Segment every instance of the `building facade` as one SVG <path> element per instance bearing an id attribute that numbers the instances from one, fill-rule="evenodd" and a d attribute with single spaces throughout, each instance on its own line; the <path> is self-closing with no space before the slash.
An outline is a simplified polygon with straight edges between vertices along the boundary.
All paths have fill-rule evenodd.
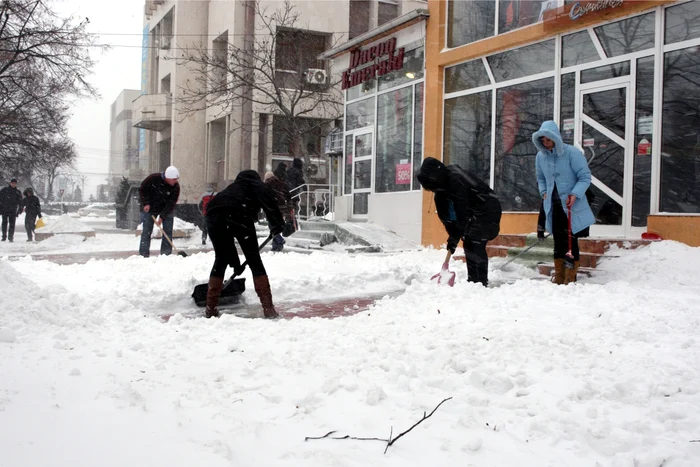
<path id="1" fill-rule="evenodd" d="M 402 2 L 402 15 L 358 36 L 339 46 L 324 53 L 321 57 L 333 60 L 333 69 L 340 74 L 345 101 L 342 140 L 342 154 L 337 158 L 332 180 L 337 183 L 335 213 L 336 220 L 356 220 L 373 222 L 417 243 L 421 241 L 421 188 L 415 176 L 423 158 L 423 130 L 425 47 L 425 22 L 428 16 L 425 2 Z"/>
<path id="2" fill-rule="evenodd" d="M 325 135 L 341 122 L 343 108 L 337 77 L 317 55 L 354 35 L 360 34 L 400 15 L 402 2 L 386 0 L 339 0 L 329 1 L 295 0 L 289 3 L 294 10 L 285 14 L 286 4 L 281 0 L 218 0 L 214 1 L 146 0 L 145 5 L 141 94 L 135 102 L 134 125 L 139 128 L 139 149 L 153 173 L 173 164 L 181 170 L 181 203 L 196 203 L 205 188 L 223 189 L 243 169 L 253 169 L 263 173 L 276 167 L 280 162 L 291 163 L 293 156 L 304 159 L 307 183 L 328 183 L 331 164 L 323 149 Z M 243 79 L 233 72 L 232 57 L 246 55 L 255 62 L 254 81 L 245 91 L 237 84 Z M 205 51 L 208 55 L 208 65 L 184 63 L 182 54 L 193 50 Z M 192 91 L 203 90 L 205 96 L 199 106 L 185 102 Z"/>
<path id="3" fill-rule="evenodd" d="M 109 165 L 109 186 L 117 187 L 123 176 L 132 179 L 138 179 L 144 176 L 146 167 L 140 159 L 138 141 L 138 131 L 132 126 L 133 108 L 133 101 L 140 95 L 140 91 L 124 89 L 110 107 L 110 142 Z"/>
<path id="4" fill-rule="evenodd" d="M 535 170 L 536 150 L 530 138 L 544 120 L 556 120 L 565 142 L 582 148 L 594 177 L 587 195 L 596 218 L 591 236 L 635 238 L 648 231 L 693 245 L 700 245 L 700 66 L 700 1 L 556 0 L 514 0 L 480 1 L 430 0 L 426 44 L 426 84 L 425 153 L 468 168 L 490 183 L 504 205 L 501 233 L 533 233 L 540 203 Z M 444 244 L 444 230 L 431 209 L 431 193 L 423 193 L 423 244 Z"/>

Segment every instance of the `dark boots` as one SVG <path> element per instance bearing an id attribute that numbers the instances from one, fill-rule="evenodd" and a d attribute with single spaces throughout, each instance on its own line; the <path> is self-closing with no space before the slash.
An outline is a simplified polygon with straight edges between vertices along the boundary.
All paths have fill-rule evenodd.
<path id="1" fill-rule="evenodd" d="M 272 300 L 272 296 L 269 281 L 267 275 L 253 276 L 254 287 L 263 308 L 264 317 L 270 319 L 279 318 L 279 315 L 275 309 Z"/>
<path id="2" fill-rule="evenodd" d="M 224 279 L 218 277 L 210 276 L 209 281 L 206 300 L 206 307 L 205 312 L 207 318 L 219 317 L 218 306 L 219 298 L 223 287 Z"/>

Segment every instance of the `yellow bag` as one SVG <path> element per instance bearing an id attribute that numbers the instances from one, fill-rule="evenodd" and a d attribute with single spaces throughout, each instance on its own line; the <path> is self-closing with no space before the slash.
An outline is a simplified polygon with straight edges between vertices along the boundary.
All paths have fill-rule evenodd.
<path id="1" fill-rule="evenodd" d="M 41 228 L 45 226 L 45 224 L 42 218 L 39 218 L 36 223 L 35 228 L 36 229 L 37 229 Z"/>

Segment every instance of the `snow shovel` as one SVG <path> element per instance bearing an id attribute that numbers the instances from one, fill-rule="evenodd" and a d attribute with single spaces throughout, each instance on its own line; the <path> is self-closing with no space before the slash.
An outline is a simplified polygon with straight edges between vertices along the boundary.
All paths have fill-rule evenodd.
<path id="1" fill-rule="evenodd" d="M 245 278 L 236 279 L 236 273 L 234 273 L 223 285 L 219 300 L 219 305 L 225 305 L 237 302 L 238 298 L 245 290 Z M 206 305 L 206 298 L 208 290 L 208 283 L 196 285 L 192 295 L 192 296 L 197 306 L 202 307 Z M 269 235 L 265 241 L 259 246 L 259 251 L 272 240 L 273 236 Z M 244 270 L 247 263 L 247 261 L 242 264 L 241 270 Z"/>
<path id="2" fill-rule="evenodd" d="M 497 269 L 502 270 L 504 270 L 505 267 L 512 262 L 522 255 L 526 253 L 531 249 L 536 246 L 540 243 L 539 238 L 537 242 L 531 245 L 516 255 L 501 266 Z M 541 239 L 543 240 L 549 237 L 550 235 L 551 234 L 547 234 Z"/>
<path id="3" fill-rule="evenodd" d="M 450 287 L 454 286 L 456 275 L 456 273 L 452 271 L 449 271 L 449 261 L 453 253 L 448 250 L 445 260 L 443 264 L 440 272 L 432 276 L 430 280 L 437 279 L 438 284 L 442 283 L 442 280 L 445 279 L 447 283 Z"/>
<path id="4" fill-rule="evenodd" d="M 163 236 L 168 242 L 176 253 L 177 254 L 183 257 L 187 257 L 188 256 L 186 252 L 177 250 L 172 241 L 169 237 L 165 232 L 161 225 L 157 224 L 155 216 L 151 215 L 155 225 L 157 225 L 161 232 Z"/>
<path id="5" fill-rule="evenodd" d="M 567 269 L 575 269 L 575 262 L 574 257 L 572 253 L 572 223 L 571 219 L 572 215 L 572 208 L 570 205 L 568 208 L 568 250 L 565 256 L 564 261 L 564 267 Z"/>

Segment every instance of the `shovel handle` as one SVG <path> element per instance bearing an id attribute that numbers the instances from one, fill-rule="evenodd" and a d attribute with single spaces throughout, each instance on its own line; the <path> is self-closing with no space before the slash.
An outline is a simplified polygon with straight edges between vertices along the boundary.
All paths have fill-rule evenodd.
<path id="1" fill-rule="evenodd" d="M 266 239 L 259 247 L 259 251 L 260 251 L 273 239 L 273 235 L 271 233 Z M 224 288 L 238 276 L 236 274 L 234 270 L 234 273 L 229 279 L 225 281 L 223 288 Z M 247 260 L 241 265 L 243 269 L 247 266 Z"/>
<path id="2" fill-rule="evenodd" d="M 157 223 L 155 215 L 151 215 L 155 225 L 157 225 L 163 236 L 168 242 L 171 246 L 173 250 L 177 254 L 179 254 L 179 252 L 168 235 L 165 232 L 161 225 Z"/>

